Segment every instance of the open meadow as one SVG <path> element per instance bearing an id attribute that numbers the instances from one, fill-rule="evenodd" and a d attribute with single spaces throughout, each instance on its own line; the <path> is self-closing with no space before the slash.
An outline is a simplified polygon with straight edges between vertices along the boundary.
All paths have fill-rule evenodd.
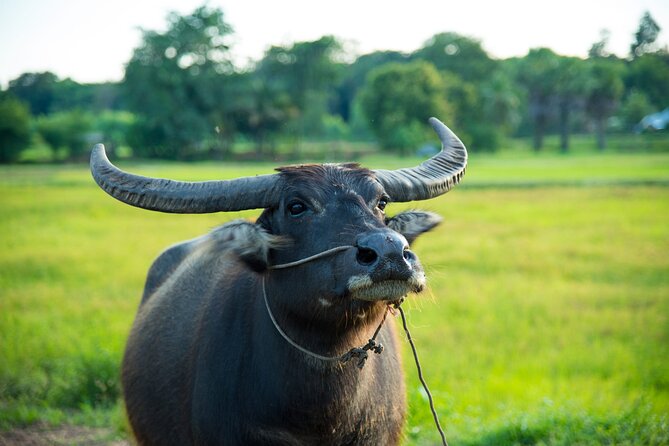
<path id="1" fill-rule="evenodd" d="M 669 445 L 669 154 L 589 154 L 566 155 L 473 155 L 462 185 L 445 196 L 408 206 L 435 211 L 445 218 L 442 225 L 417 240 L 415 249 L 427 271 L 431 289 L 404 304 L 425 373 L 450 445 L 579 444 Z M 260 211 L 206 215 L 168 215 L 136 209 L 116 201 L 97 188 L 85 166 L 13 166 L 0 168 L 0 434 L 34 423 L 80 425 L 99 428 L 104 441 L 127 437 L 117 378 L 124 344 L 140 298 L 144 277 L 153 259 L 168 245 L 199 235 L 233 218 L 254 218 Z M 121 163 L 123 169 L 147 175 L 195 180 L 224 178 L 271 172 L 270 164 L 225 165 L 218 163 Z M 421 389 L 407 342 L 404 355 L 410 412 L 406 429 L 406 445 L 432 445 L 438 441 L 425 394 Z M 375 158 L 361 161 L 367 166 L 392 168 L 416 164 L 417 160 Z M 389 205 L 389 216 L 407 205 Z"/>

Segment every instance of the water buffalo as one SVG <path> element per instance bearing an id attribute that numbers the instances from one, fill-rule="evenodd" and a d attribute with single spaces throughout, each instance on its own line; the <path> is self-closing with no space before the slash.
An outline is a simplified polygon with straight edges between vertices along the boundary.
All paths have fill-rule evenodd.
<path id="1" fill-rule="evenodd" d="M 101 145 L 95 146 L 91 159 L 92 174 L 99 186 L 116 199 L 140 208 L 173 213 L 205 213 L 264 208 L 256 222 L 234 220 L 199 238 L 172 246 L 160 255 L 150 268 L 141 302 L 128 342 L 122 366 L 122 384 L 127 413 L 139 445 L 299 445 L 392 445 L 400 442 L 406 406 L 402 367 L 394 322 L 391 317 L 382 325 L 389 303 L 425 287 L 425 273 L 409 245 L 417 236 L 438 224 L 441 218 L 429 212 L 408 211 L 387 219 L 383 211 L 388 203 L 428 199 L 445 193 L 463 177 L 468 155 L 460 139 L 434 117 L 431 123 L 442 142 L 442 151 L 417 167 L 397 170 L 370 170 L 351 163 L 281 167 L 275 174 L 221 181 L 185 182 L 144 177 L 123 172 L 109 162 Z M 364 361 L 365 353 L 358 347 L 375 338 L 365 350 L 385 351 Z"/>

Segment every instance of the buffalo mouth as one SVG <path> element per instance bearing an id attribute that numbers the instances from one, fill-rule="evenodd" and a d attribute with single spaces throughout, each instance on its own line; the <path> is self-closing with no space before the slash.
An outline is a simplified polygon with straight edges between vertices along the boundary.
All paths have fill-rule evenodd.
<path id="1" fill-rule="evenodd" d="M 419 293 L 424 289 L 426 282 L 424 273 L 414 272 L 407 280 L 395 280 L 393 279 L 374 282 L 369 275 L 358 275 L 351 277 L 348 281 L 348 290 L 351 297 L 355 299 L 366 301 L 395 301 L 405 296 L 410 293 Z"/>

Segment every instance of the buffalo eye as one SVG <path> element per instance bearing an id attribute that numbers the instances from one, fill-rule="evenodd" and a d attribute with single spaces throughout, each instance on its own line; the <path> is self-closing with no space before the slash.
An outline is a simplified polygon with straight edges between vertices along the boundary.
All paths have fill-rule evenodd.
<path id="1" fill-rule="evenodd" d="M 388 200 L 385 198 L 381 198 L 378 203 L 377 206 L 379 210 L 384 211 L 388 203 Z"/>
<path id="2" fill-rule="evenodd" d="M 291 216 L 298 216 L 305 212 L 307 209 L 307 207 L 303 202 L 299 201 L 292 201 L 287 205 L 287 209 Z"/>

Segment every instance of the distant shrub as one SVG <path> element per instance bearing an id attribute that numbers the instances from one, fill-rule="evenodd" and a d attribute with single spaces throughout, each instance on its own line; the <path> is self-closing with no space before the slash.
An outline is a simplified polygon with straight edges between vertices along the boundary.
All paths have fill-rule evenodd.
<path id="1" fill-rule="evenodd" d="M 55 152 L 61 149 L 66 149 L 68 159 L 77 159 L 87 155 L 90 143 L 87 138 L 92 129 L 92 115 L 76 110 L 71 111 L 60 112 L 41 117 L 37 121 L 37 130 L 42 137 L 52 149 Z"/>
<path id="2" fill-rule="evenodd" d="M 19 100 L 12 97 L 0 98 L 0 163 L 10 163 L 16 161 L 20 153 L 29 145 L 31 134 L 30 124 L 31 118 L 28 106 Z"/>

